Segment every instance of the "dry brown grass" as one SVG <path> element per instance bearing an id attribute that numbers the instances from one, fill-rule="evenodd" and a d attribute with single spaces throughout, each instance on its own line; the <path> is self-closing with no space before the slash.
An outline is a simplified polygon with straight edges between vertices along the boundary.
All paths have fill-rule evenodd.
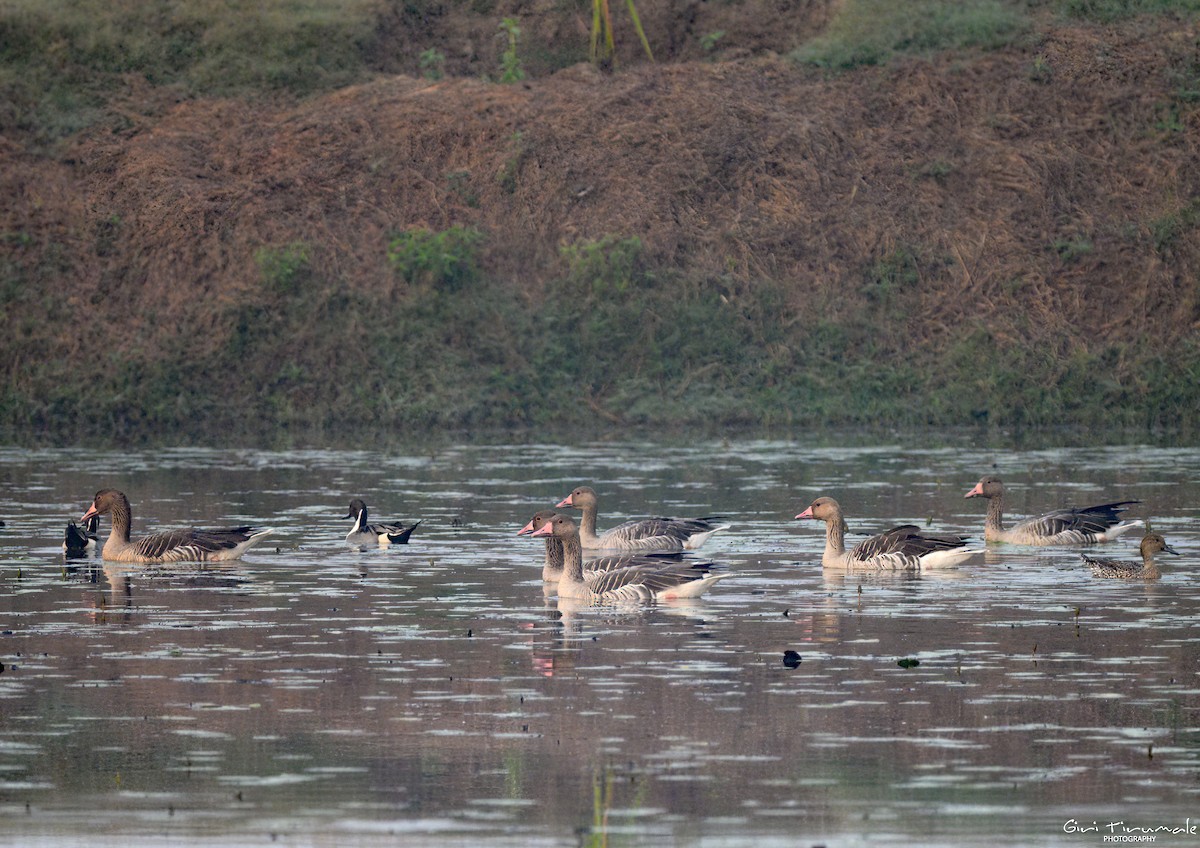
<path id="1" fill-rule="evenodd" d="M 90 318 L 86 331 L 43 339 L 53 356 L 99 363 L 114 354 L 153 361 L 181 342 L 199 359 L 221 357 L 247 304 L 273 308 L 253 256 L 262 247 L 302 242 L 312 247 L 312 285 L 386 301 L 406 294 L 385 258 L 389 235 L 411 227 L 473 226 L 487 234 L 483 270 L 530 304 L 564 271 L 559 246 L 611 234 L 640 237 L 652 266 L 720 292 L 735 307 L 766 278 L 787 286 L 787 322 L 878 319 L 888 342 L 929 363 L 978 327 L 1001 347 L 1039 348 L 1052 357 L 1111 349 L 1120 372 L 1125 348 L 1170 353 L 1198 330 L 1200 257 L 1193 227 L 1165 259 L 1149 237 L 1150 224 L 1200 196 L 1200 118 L 1193 104 L 1176 102 L 1177 73 L 1194 73 L 1197 26 L 1163 22 L 1119 31 L 1079 26 L 1051 29 L 1036 43 L 977 58 L 917 61 L 825 79 L 778 59 L 641 67 L 608 77 L 583 66 L 512 87 L 465 79 L 428 82 L 395 76 L 278 110 L 218 99 L 179 103 L 163 117 L 80 138 L 66 161 L 34 160 L 12 144 L 0 149 L 1 230 L 34 237 L 28 244 L 11 237 L 2 248 L 8 261 L 30 269 L 64 265 L 45 297 L 59 298 Z M 869 268 L 905 249 L 918 256 L 919 285 L 880 306 L 866 294 Z M 1035 56 L 1052 71 L 1049 83 L 1029 71 Z M 1182 129 L 1159 126 L 1170 107 Z M 369 363 L 369 351 L 342 354 Z"/>

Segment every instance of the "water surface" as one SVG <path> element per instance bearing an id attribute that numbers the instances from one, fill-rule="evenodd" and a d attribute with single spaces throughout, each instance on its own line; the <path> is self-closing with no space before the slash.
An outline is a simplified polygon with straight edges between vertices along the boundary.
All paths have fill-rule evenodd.
<path id="1" fill-rule="evenodd" d="M 657 845 L 1102 844 L 1098 833 L 1066 833 L 1072 825 L 1180 826 L 1200 816 L 1200 639 L 1195 506 L 1200 500 L 1200 449 L 1135 446 L 1014 451 L 918 447 L 899 443 L 838 449 L 775 441 L 692 445 L 463 446 L 407 455 L 341 451 L 154 450 L 142 453 L 0 450 L 0 817 L 0 844 L 170 844 Z M 917 575 L 831 572 L 821 569 L 822 528 L 791 518 L 821 493 L 841 500 L 853 532 L 875 532 L 905 521 L 980 536 L 984 503 L 962 497 L 985 471 L 1005 477 L 1014 518 L 1065 505 L 1142 498 L 1133 515 L 1148 520 L 1182 553 L 1157 583 L 1094 580 L 1073 549 L 994 548 L 961 568 Z M 701 601 L 621 608 L 562 607 L 540 582 L 541 543 L 514 536 L 531 515 L 583 482 L 601 491 L 601 528 L 633 515 L 725 515 L 734 526 L 701 551 L 734 573 Z M 209 567 L 117 568 L 98 560 L 64 561 L 60 547 L 65 520 L 79 516 L 102 485 L 129 493 L 136 529 L 255 523 L 278 531 L 241 561 Z M 381 520 L 423 520 L 410 545 L 360 551 L 344 545 L 346 503 L 361 495 Z M 1136 536 L 1105 549 L 1131 559 Z M 1188 844 L 1189 837 L 1164 834 L 1158 844 Z"/>

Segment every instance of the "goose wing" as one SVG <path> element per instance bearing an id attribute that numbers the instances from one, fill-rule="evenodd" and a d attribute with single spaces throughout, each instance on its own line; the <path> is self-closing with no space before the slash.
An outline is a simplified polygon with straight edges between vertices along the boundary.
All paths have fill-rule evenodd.
<path id="1" fill-rule="evenodd" d="M 1067 508 L 1051 512 L 1019 523 L 1012 528 L 1026 530 L 1042 536 L 1052 536 L 1066 532 L 1075 532 L 1085 534 L 1102 534 L 1120 521 L 1119 514 L 1129 506 L 1141 502 L 1134 500 L 1080 508 Z"/>
<path id="2" fill-rule="evenodd" d="M 205 555 L 236 548 L 250 539 L 256 531 L 251 525 L 239 527 L 209 530 L 201 529 L 184 529 L 160 532 L 143 537 L 133 543 L 136 552 L 143 556 L 156 559 L 163 558 L 178 561 L 201 558 Z"/>
<path id="3" fill-rule="evenodd" d="M 655 568 L 665 567 L 682 561 L 682 551 L 663 551 L 638 554 L 613 554 L 592 558 L 584 561 L 583 568 L 585 572 L 602 573 L 619 569 L 637 566 Z"/>
<path id="4" fill-rule="evenodd" d="M 660 592 L 701 578 L 705 570 L 688 567 L 684 563 L 666 568 L 656 568 L 637 565 L 618 569 L 597 575 L 594 581 L 589 583 L 589 587 L 598 600 L 652 600 Z"/>
<path id="5" fill-rule="evenodd" d="M 701 518 L 691 519 L 664 517 L 651 517 L 649 518 L 627 521 L 615 526 L 604 533 L 601 539 L 609 539 L 630 541 L 652 537 L 667 537 L 683 542 L 698 533 L 710 532 L 716 529 L 717 525 L 713 524 L 711 518 Z"/>
<path id="6" fill-rule="evenodd" d="M 967 538 L 951 534 L 937 535 L 923 533 L 917 525 L 901 525 L 862 541 L 851 550 L 849 555 L 851 559 L 864 562 L 880 558 L 900 558 L 904 560 L 917 559 L 933 552 L 951 550 L 965 546 Z"/>

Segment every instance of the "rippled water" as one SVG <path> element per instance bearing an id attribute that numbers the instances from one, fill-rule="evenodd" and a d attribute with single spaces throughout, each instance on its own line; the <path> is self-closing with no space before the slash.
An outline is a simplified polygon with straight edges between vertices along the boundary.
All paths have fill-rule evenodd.
<path id="1" fill-rule="evenodd" d="M 1139 447 L 1021 451 L 917 447 L 898 445 L 831 449 L 781 441 L 702 445 L 466 446 L 404 456 L 344 451 L 0 451 L 0 807 L 0 844 L 171 844 L 656 845 L 1101 844 L 1100 833 L 1066 833 L 1070 826 L 1176 827 L 1200 816 L 1200 594 L 1196 580 L 1200 450 Z M 1182 554 L 1156 584 L 1094 580 L 1071 549 L 998 548 L 960 568 L 916 576 L 823 572 L 820 526 L 791 518 L 820 493 L 840 499 L 853 531 L 874 532 L 907 520 L 980 536 L 984 505 L 962 495 L 987 471 L 1006 478 L 1014 518 L 1070 504 L 1141 497 L 1138 509 Z M 513 535 L 533 514 L 583 482 L 601 491 L 601 528 L 629 516 L 725 514 L 735 526 L 702 551 L 735 572 L 702 601 L 641 608 L 563 608 L 540 584 L 541 544 Z M 213 567 L 117 568 L 96 560 L 63 562 L 62 529 L 103 485 L 122 488 L 133 501 L 136 529 L 252 523 L 277 527 L 277 535 L 240 561 Z M 346 503 L 362 495 L 380 520 L 424 520 L 408 546 L 358 552 L 344 545 Z M 1106 549 L 1132 559 L 1136 538 Z M 1158 844 L 1188 844 L 1190 837 L 1166 834 Z"/>

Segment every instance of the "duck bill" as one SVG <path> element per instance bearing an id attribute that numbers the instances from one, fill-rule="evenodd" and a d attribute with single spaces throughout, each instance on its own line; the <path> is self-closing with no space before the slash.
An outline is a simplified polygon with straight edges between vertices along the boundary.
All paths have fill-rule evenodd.
<path id="1" fill-rule="evenodd" d="M 574 506 L 571 495 L 569 495 L 561 501 L 557 505 L 556 503 L 556 508 L 567 507 L 572 507 Z"/>
<path id="2" fill-rule="evenodd" d="M 801 513 L 795 516 L 795 519 L 811 519 L 815 518 L 812 511 L 812 507 L 811 506 Z"/>
<path id="3" fill-rule="evenodd" d="M 1164 546 L 1163 550 L 1168 553 L 1178 556 L 1180 556 L 1179 552 L 1172 547 L 1168 545 L 1169 546 Z"/>
<path id="4" fill-rule="evenodd" d="M 532 534 L 534 530 L 534 523 L 531 519 L 522 529 L 518 531 L 517 535 L 519 536 Z"/>
<path id="5" fill-rule="evenodd" d="M 86 523 L 91 518 L 99 515 L 98 511 L 94 502 L 93 502 L 81 518 L 79 523 Z"/>
<path id="6" fill-rule="evenodd" d="M 969 492 L 964 495 L 964 498 L 968 498 L 977 497 L 983 496 L 982 483 L 977 483 Z"/>
<path id="7" fill-rule="evenodd" d="M 539 529 L 529 534 L 533 537 L 544 537 L 552 535 L 552 529 L 551 522 L 548 521 Z"/>

